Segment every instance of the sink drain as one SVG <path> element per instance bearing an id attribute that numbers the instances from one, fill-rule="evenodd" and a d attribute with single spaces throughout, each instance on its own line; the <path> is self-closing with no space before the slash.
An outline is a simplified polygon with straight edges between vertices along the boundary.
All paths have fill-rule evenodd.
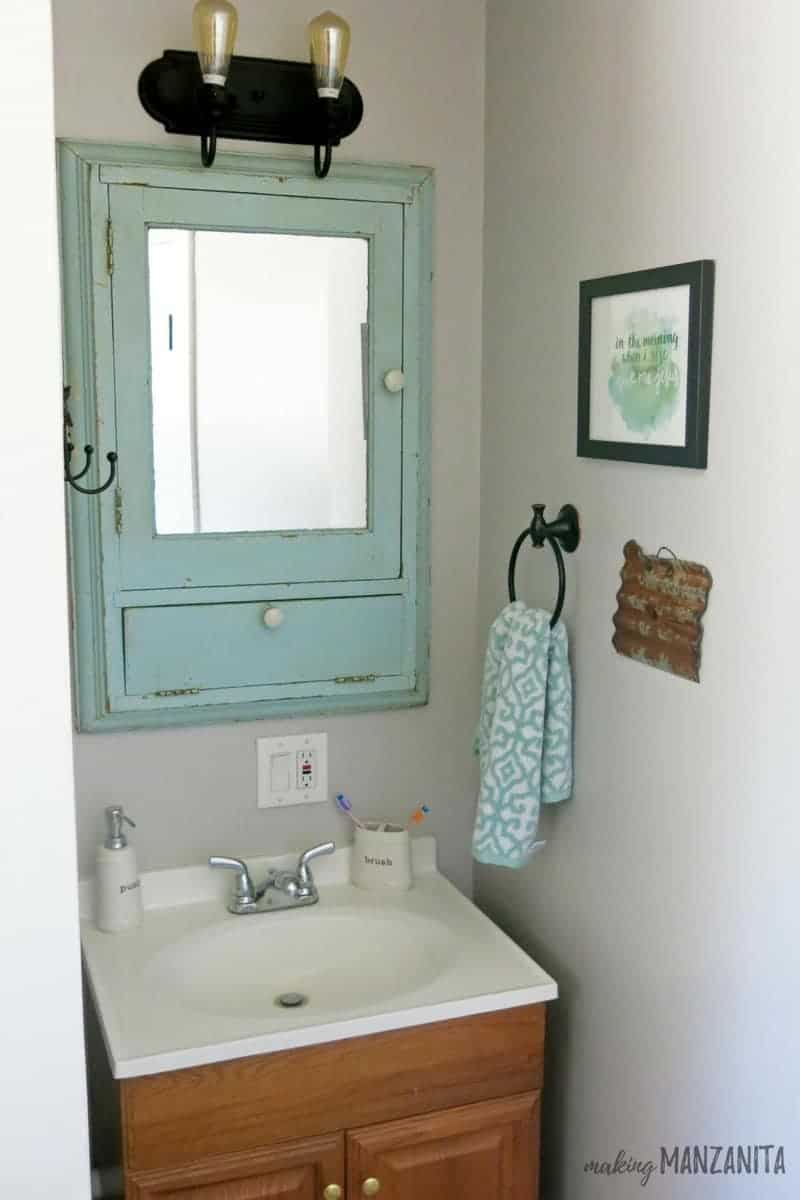
<path id="1" fill-rule="evenodd" d="M 289 1009 L 304 1006 L 308 1001 L 308 997 L 302 993 L 296 992 L 289 992 L 278 995 L 275 1002 L 278 1006 Z"/>

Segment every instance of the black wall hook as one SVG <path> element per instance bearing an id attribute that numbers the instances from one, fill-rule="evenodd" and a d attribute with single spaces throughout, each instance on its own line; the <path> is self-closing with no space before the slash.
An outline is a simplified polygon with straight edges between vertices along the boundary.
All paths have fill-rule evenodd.
<path id="1" fill-rule="evenodd" d="M 80 485 L 76 482 L 83 478 L 89 470 L 95 450 L 91 444 L 84 445 L 85 463 L 82 469 L 74 474 L 70 470 L 70 462 L 75 449 L 72 439 L 73 421 L 67 406 L 71 389 L 65 386 L 64 391 L 64 478 L 75 490 L 84 495 L 97 495 L 107 490 L 115 480 L 118 456 L 116 452 L 110 452 L 105 456 L 110 466 L 110 474 L 108 480 L 100 486 L 93 488 L 88 488 Z"/>
<path id="2" fill-rule="evenodd" d="M 562 550 L 573 553 L 580 541 L 579 515 L 574 505 L 566 504 L 560 509 L 557 519 L 547 523 L 544 518 L 545 504 L 534 504 L 532 522 L 517 538 L 512 549 L 508 570 L 508 589 L 510 602 L 516 601 L 515 574 L 518 553 L 524 543 L 529 537 L 534 547 L 541 548 L 546 540 L 554 551 L 558 575 L 558 592 L 557 601 L 550 622 L 550 627 L 554 628 L 560 617 L 565 597 L 566 577 Z"/>

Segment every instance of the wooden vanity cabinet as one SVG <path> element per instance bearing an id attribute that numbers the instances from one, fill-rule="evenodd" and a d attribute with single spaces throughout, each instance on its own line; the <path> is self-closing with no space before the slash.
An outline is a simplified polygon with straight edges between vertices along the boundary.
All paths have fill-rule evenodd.
<path id="1" fill-rule="evenodd" d="M 353 1200 L 372 1195 L 391 1200 L 536 1200 L 538 1192 L 539 1117 L 544 1037 L 544 1005 L 536 1005 L 298 1049 L 121 1081 L 126 1200 L 333 1200 Z"/>

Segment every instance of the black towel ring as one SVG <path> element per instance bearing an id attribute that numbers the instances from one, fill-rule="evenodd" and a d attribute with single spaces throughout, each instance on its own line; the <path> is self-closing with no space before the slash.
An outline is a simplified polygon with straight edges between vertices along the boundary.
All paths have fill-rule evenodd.
<path id="1" fill-rule="evenodd" d="M 533 547 L 541 548 L 546 540 L 554 552 L 558 574 L 558 596 L 549 627 L 554 628 L 560 617 L 565 597 L 566 577 L 562 549 L 569 553 L 574 552 L 580 541 L 579 514 L 572 504 L 563 505 L 556 520 L 549 523 L 544 520 L 545 504 L 534 504 L 533 509 L 534 515 L 529 527 L 523 530 L 514 543 L 509 562 L 508 573 L 508 584 L 509 600 L 513 603 L 516 599 L 515 576 L 517 557 L 524 542 L 530 537 Z"/>

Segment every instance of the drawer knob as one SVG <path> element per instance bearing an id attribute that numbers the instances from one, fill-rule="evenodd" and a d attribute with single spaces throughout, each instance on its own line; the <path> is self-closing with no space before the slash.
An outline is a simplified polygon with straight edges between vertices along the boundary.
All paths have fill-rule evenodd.
<path id="1" fill-rule="evenodd" d="M 284 616 L 283 611 L 276 607 L 269 607 L 264 611 L 263 619 L 265 626 L 271 629 L 277 629 L 283 624 Z"/>
<path id="2" fill-rule="evenodd" d="M 397 393 L 403 390 L 404 384 L 404 374 L 401 369 L 395 368 L 386 372 L 384 376 L 384 384 L 387 390 L 391 393 Z"/>
<path id="3" fill-rule="evenodd" d="M 362 1195 L 369 1197 L 375 1196 L 380 1192 L 381 1186 L 379 1180 L 374 1177 L 369 1177 L 362 1183 Z"/>
<path id="4" fill-rule="evenodd" d="M 336 1184 L 330 1184 L 323 1190 L 323 1196 L 324 1200 L 341 1200 L 343 1194 L 340 1186 Z"/>

